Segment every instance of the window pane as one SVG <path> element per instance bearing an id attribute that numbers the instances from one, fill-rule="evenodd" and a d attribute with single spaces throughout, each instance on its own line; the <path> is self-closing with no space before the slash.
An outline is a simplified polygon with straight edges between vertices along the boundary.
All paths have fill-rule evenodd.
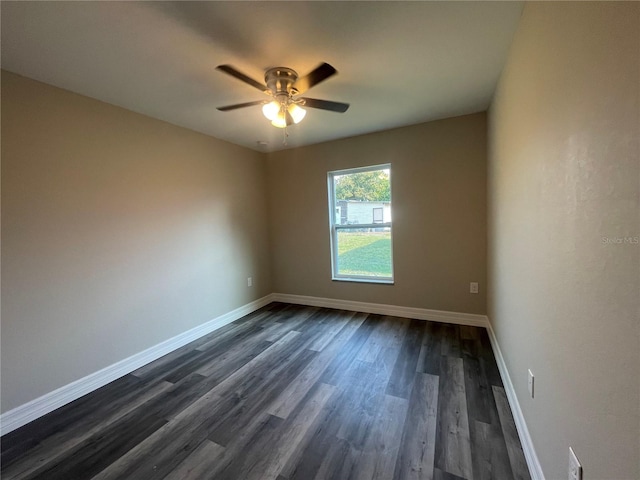
<path id="1" fill-rule="evenodd" d="M 380 277 L 392 277 L 391 248 L 391 233 L 389 228 L 374 229 L 340 229 L 337 233 L 338 260 L 337 275 Z"/>
<path id="2" fill-rule="evenodd" d="M 335 198 L 334 203 L 336 208 L 334 222 L 338 225 L 351 225 L 381 223 L 391 223 L 391 215 L 390 169 L 386 168 L 376 170 L 338 175 L 333 176 Z"/>

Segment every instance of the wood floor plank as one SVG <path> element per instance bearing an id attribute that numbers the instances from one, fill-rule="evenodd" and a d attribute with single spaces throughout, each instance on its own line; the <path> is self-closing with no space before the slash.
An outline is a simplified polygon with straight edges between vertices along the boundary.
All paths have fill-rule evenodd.
<path id="1" fill-rule="evenodd" d="M 65 480 L 90 478 L 95 474 L 101 471 L 136 445 L 155 432 L 163 425 L 167 423 L 166 420 L 153 415 L 145 415 L 134 423 L 129 421 L 126 417 L 95 434 L 72 450 L 67 452 L 61 460 L 49 465 L 45 468 L 39 469 L 36 474 L 28 476 L 32 479 L 55 480 Z M 134 411 L 128 415 L 135 415 Z"/>
<path id="2" fill-rule="evenodd" d="M 483 422 L 480 422 L 470 419 L 470 430 L 472 445 L 472 458 L 474 469 L 474 478 L 513 478 L 511 465 L 496 403 L 492 393 L 487 399 L 487 405 L 489 408 L 489 415 L 490 421 L 488 425 Z"/>
<path id="3" fill-rule="evenodd" d="M 304 331 L 304 325 L 308 319 L 318 312 L 320 308 L 318 307 L 311 307 L 300 305 L 288 304 L 282 309 L 270 317 L 270 322 L 275 322 L 287 325 L 295 326 L 295 330 Z"/>
<path id="4" fill-rule="evenodd" d="M 297 329 L 302 334 L 300 338 L 306 343 L 305 348 L 316 351 L 320 351 L 316 348 L 311 348 L 327 334 L 327 329 L 333 325 L 333 320 L 338 317 L 336 314 L 336 310 L 325 308 L 317 308 L 312 315 L 308 316 L 305 320 Z"/>
<path id="5" fill-rule="evenodd" d="M 356 480 L 389 480 L 393 478 L 397 458 L 399 453 L 404 424 L 407 416 L 408 404 L 407 400 L 389 395 L 385 395 L 382 406 L 374 420 L 374 423 L 357 461 L 354 478 Z M 435 439 L 435 420 L 434 423 L 434 441 Z"/>
<path id="6" fill-rule="evenodd" d="M 130 374 L 140 379 L 144 379 L 153 377 L 155 373 L 160 372 L 166 373 L 165 366 L 177 361 L 183 357 L 188 358 L 193 355 L 193 351 L 195 349 L 190 343 L 171 352 L 156 360 L 137 369 Z M 229 327 L 233 329 L 233 326 Z"/>
<path id="7" fill-rule="evenodd" d="M 269 434 L 254 440 L 240 460 L 241 465 L 236 470 L 229 468 L 226 474 L 247 480 L 275 480 L 303 442 L 303 439 L 330 398 L 336 392 L 336 387 L 321 383 L 301 409 L 287 421 L 282 419 Z M 287 442 L 278 443 L 278 438 L 288 438 Z"/>
<path id="8" fill-rule="evenodd" d="M 333 443 L 315 476 L 315 480 L 336 479 L 340 479 L 351 480 L 357 472 L 357 461 L 361 453 L 348 442 L 342 439 L 336 439 Z"/>
<path id="9" fill-rule="evenodd" d="M 183 462 L 206 438 L 207 431 L 204 426 L 210 418 L 206 407 L 214 405 L 217 399 L 214 394 L 207 394 L 180 414 L 119 458 L 92 478 L 96 480 L 102 480 L 111 479 L 116 480 L 129 478 L 142 479 L 162 478 Z"/>
<path id="10" fill-rule="evenodd" d="M 460 358 L 462 357 L 460 342 L 460 325 L 443 324 L 440 325 L 441 339 L 440 343 L 442 348 L 441 354 L 444 356 Z"/>
<path id="11" fill-rule="evenodd" d="M 225 406 L 219 415 L 220 419 L 209 428 L 209 439 L 226 446 L 236 434 L 238 429 L 242 429 L 253 421 L 253 417 L 265 412 L 268 406 L 273 402 L 285 385 L 291 382 L 291 378 L 296 376 L 318 353 L 302 349 L 290 356 L 297 360 L 294 367 L 286 367 L 284 362 L 277 368 L 272 368 L 268 374 L 258 377 L 259 381 L 253 382 L 249 388 L 245 390 L 246 385 L 242 385 L 241 389 L 230 392 L 221 399 L 221 404 Z"/>
<path id="12" fill-rule="evenodd" d="M 250 362 L 265 351 L 272 346 L 275 342 L 265 341 L 259 342 L 244 342 L 231 348 L 223 354 L 207 363 L 196 370 L 197 374 L 207 377 L 214 385 L 223 381 L 240 368 Z"/>
<path id="13" fill-rule="evenodd" d="M 163 380 L 172 383 L 176 383 L 195 370 L 194 366 L 199 365 L 207 361 L 205 352 L 199 351 L 194 349 L 179 358 L 176 359 L 165 366 L 163 370 Z"/>
<path id="14" fill-rule="evenodd" d="M 278 341 L 251 360 L 235 371 L 215 388 L 219 390 L 223 390 L 240 381 L 252 372 L 258 370 L 260 365 L 271 360 L 276 356 L 301 333 L 295 331 L 291 331 Z"/>
<path id="15" fill-rule="evenodd" d="M 410 322 L 402 347 L 401 352 L 398 356 L 394 369 L 388 384 L 386 393 L 398 397 L 408 399 L 412 384 L 415 374 L 422 344 L 425 329 L 425 325 L 424 321 L 414 319 Z"/>
<path id="16" fill-rule="evenodd" d="M 396 317 L 374 315 L 370 315 L 371 322 L 377 324 L 369 337 L 360 350 L 356 358 L 358 360 L 371 363 L 374 363 L 385 347 L 400 348 L 404 339 L 410 320 Z"/>
<path id="17" fill-rule="evenodd" d="M 334 338 L 347 324 L 355 314 L 355 312 L 348 312 L 339 310 L 337 311 L 329 311 L 329 316 L 326 322 L 325 327 L 321 333 L 312 343 L 309 347 L 310 350 L 320 352 L 324 350 L 329 343 L 331 343 Z"/>
<path id="18" fill-rule="evenodd" d="M 128 403 L 116 404 L 120 407 L 107 412 L 103 411 L 103 415 L 87 416 L 85 422 L 71 425 L 67 429 L 62 426 L 60 430 L 41 440 L 33 448 L 28 450 L 18 459 L 11 463 L 2 463 L 2 478 L 9 479 L 18 479 L 31 477 L 49 466 L 63 461 L 63 457 L 76 450 L 81 445 L 92 437 L 109 428 L 138 408 L 164 392 L 168 391 L 173 385 L 167 382 L 152 383 L 152 387 L 131 398 Z"/>
<path id="19" fill-rule="evenodd" d="M 306 432 L 300 443 L 300 448 L 295 450 L 279 474 L 288 479 L 305 479 L 314 478 L 330 445 L 335 439 L 335 435 L 339 427 L 339 423 L 336 419 L 336 414 L 341 404 L 341 392 L 338 387 L 318 413 L 313 423 Z M 332 384 L 330 387 L 336 388 Z M 298 405 L 298 409 L 303 407 Z"/>
<path id="20" fill-rule="evenodd" d="M 360 361 L 372 363 L 388 340 L 388 335 L 394 322 L 389 321 L 385 321 L 385 317 L 381 315 L 371 314 L 369 317 L 369 322 L 374 325 L 374 327 L 371 333 L 360 349 L 357 356 L 355 358 Z"/>
<path id="21" fill-rule="evenodd" d="M 169 420 L 195 401 L 200 398 L 203 393 L 210 388 L 205 382 L 206 378 L 194 373 L 155 396 L 137 408 L 139 411 Z"/>
<path id="22" fill-rule="evenodd" d="M 261 350 L 265 350 L 258 348 L 262 345 L 269 345 L 274 343 L 288 333 L 291 330 L 282 328 L 282 324 L 276 323 L 267 326 L 258 330 L 249 331 L 246 338 L 242 337 L 237 338 L 232 344 L 227 345 L 225 349 L 216 349 L 212 351 L 206 351 L 206 355 L 203 361 L 191 363 L 191 371 L 195 371 L 204 376 L 209 376 L 218 370 L 220 365 L 226 363 L 232 363 L 240 357 L 244 357 L 247 353 L 256 349 Z"/>
<path id="23" fill-rule="evenodd" d="M 168 474 L 172 470 L 190 454 L 209 434 L 210 428 L 219 420 L 215 412 L 220 408 L 221 400 L 227 388 L 251 370 L 256 368 L 262 362 L 267 361 L 293 341 L 298 334 L 292 332 L 250 362 L 239 369 L 233 374 L 189 406 L 173 419 L 159 430 L 132 449 L 95 477 L 98 480 L 130 478 L 142 479 L 153 478 L 160 473 Z"/>
<path id="24" fill-rule="evenodd" d="M 33 438 L 28 437 L 18 443 L 7 443 L 6 447 L 2 449 L 2 460 L 0 460 L 0 465 L 4 464 L 9 465 L 33 451 L 39 446 L 39 442 Z"/>
<path id="25" fill-rule="evenodd" d="M 96 424 L 102 420 L 101 416 L 107 416 L 121 408 L 134 397 L 145 394 L 148 390 L 156 387 L 159 381 L 144 382 L 131 375 L 126 375 L 100 388 L 91 394 L 82 397 L 53 411 L 46 415 L 2 437 L 0 444 L 2 448 L 2 464 L 4 468 L 11 463 L 3 456 L 9 446 L 17 445 L 31 439 L 39 442 L 61 432 L 70 432 L 77 428 L 83 429 L 87 427 L 87 423 Z"/>
<path id="26" fill-rule="evenodd" d="M 209 474 L 216 464 L 224 452 L 225 448 L 208 440 L 204 440 L 197 448 L 163 479 L 165 480 L 197 480 L 210 478 Z"/>
<path id="27" fill-rule="evenodd" d="M 199 351 L 207 351 L 211 353 L 222 352 L 231 346 L 240 342 L 244 339 L 250 338 L 253 332 L 257 332 L 266 327 L 267 325 L 259 320 L 269 318 L 268 313 L 266 312 L 261 315 L 255 317 L 250 321 L 246 321 L 238 324 L 234 323 L 222 328 L 226 329 L 218 335 L 211 336 L 207 342 L 201 342 L 195 349 Z"/>
<path id="28" fill-rule="evenodd" d="M 363 449 L 372 428 L 378 412 L 382 407 L 382 403 L 384 399 L 384 390 L 388 376 L 369 363 L 356 361 L 356 367 L 352 369 L 352 376 L 350 376 L 349 384 L 339 384 L 342 390 L 341 405 L 336 415 L 336 419 L 341 423 L 335 437 L 347 441 L 349 445 L 360 451 Z"/>
<path id="29" fill-rule="evenodd" d="M 505 443 L 499 426 L 477 421 L 471 422 L 472 449 L 474 480 L 485 480 L 505 478 L 514 479 Z"/>
<path id="30" fill-rule="evenodd" d="M 464 353 L 464 372 L 465 390 L 469 417 L 471 422 L 475 420 L 486 423 L 491 423 L 490 411 L 494 403 L 491 388 L 480 364 L 478 357 Z M 463 344 L 467 345 L 471 342 L 476 343 L 472 340 L 463 340 Z"/>
<path id="31" fill-rule="evenodd" d="M 458 476 L 441 470 L 436 468 L 434 471 L 434 480 L 469 480 Z M 498 480 L 497 477 L 496 480 Z"/>
<path id="32" fill-rule="evenodd" d="M 478 353 L 481 366 L 488 381 L 491 386 L 503 387 L 502 380 L 500 374 L 490 341 L 487 331 L 480 331 L 480 347 Z"/>
<path id="33" fill-rule="evenodd" d="M 297 458 L 295 463 L 288 465 L 282 473 L 291 480 L 305 480 L 317 478 L 329 479 L 334 478 L 347 478 L 355 462 L 350 450 L 349 443 L 345 440 L 336 437 L 346 410 L 345 403 L 341 391 L 340 395 L 336 395 L 326 406 L 320 419 L 307 442 L 307 446 Z M 333 476 L 346 473 L 346 476 Z"/>
<path id="34" fill-rule="evenodd" d="M 470 326 L 464 325 L 460 325 L 460 340 L 467 340 L 480 341 L 480 336 L 483 329 L 479 327 Z"/>
<path id="35" fill-rule="evenodd" d="M 403 432 L 393 478 L 397 480 L 427 480 L 433 478 L 435 456 L 439 386 L 439 377 L 432 375 L 415 372 L 406 418 L 403 425 Z"/>
<path id="36" fill-rule="evenodd" d="M 333 385 L 337 385 L 354 360 L 358 355 L 360 350 L 367 340 L 376 326 L 377 321 L 369 315 L 368 315 L 343 348 L 338 351 L 336 355 L 324 372 L 319 381 Z"/>
<path id="37" fill-rule="evenodd" d="M 336 393 L 336 387 L 325 384 L 319 384 L 315 391 L 310 392 L 309 400 L 303 404 L 304 406 L 286 422 L 283 436 L 291 440 L 286 443 L 279 445 L 264 471 L 270 474 L 277 473 L 278 478 L 287 465 L 295 460 L 302 448 L 306 445 L 305 438 L 310 438 L 309 434 L 314 428 L 321 417 L 321 415 L 328 403 Z"/>
<path id="38" fill-rule="evenodd" d="M 266 437 L 271 438 L 275 437 L 275 431 L 282 424 L 283 420 L 264 413 L 251 417 L 251 421 L 241 429 L 238 430 L 237 433 L 225 448 L 221 455 L 219 455 L 215 464 L 211 466 L 205 478 L 220 480 L 235 480 L 237 477 L 238 462 L 240 462 L 246 457 L 245 453 L 251 445 Z M 267 455 L 269 451 L 260 452 L 263 455 Z"/>
<path id="39" fill-rule="evenodd" d="M 242 455 L 234 455 L 231 461 L 225 464 L 225 468 L 216 467 L 215 478 L 222 480 L 245 479 L 245 480 L 256 479 L 272 480 L 278 475 L 270 474 L 261 471 L 265 463 L 273 454 L 274 446 L 281 433 L 281 428 L 284 421 L 283 419 L 266 414 L 260 414 L 265 417 L 265 421 L 260 423 L 260 427 L 256 431 L 249 442 L 244 446 Z M 264 477 L 260 475 L 264 473 Z"/>
<path id="40" fill-rule="evenodd" d="M 302 332 L 306 330 L 309 324 L 318 314 L 320 309 L 314 308 L 307 311 L 303 310 L 296 310 L 296 314 L 290 317 L 282 318 L 278 318 L 278 322 L 274 322 L 269 326 L 273 326 L 272 335 L 265 340 L 274 342 L 290 331 L 295 331 Z"/>
<path id="41" fill-rule="evenodd" d="M 420 353 L 417 364 L 416 371 L 418 372 L 436 375 L 440 375 L 440 361 L 442 357 L 442 353 L 443 349 L 442 344 L 442 332 L 444 328 L 442 323 L 427 321 L 425 325 L 425 330 L 422 342 Z"/>
<path id="42" fill-rule="evenodd" d="M 132 375 L 143 379 L 152 376 L 158 372 L 163 372 L 166 376 L 165 365 L 166 365 L 185 354 L 194 350 L 202 351 L 207 350 L 211 351 L 214 347 L 218 346 L 223 349 L 225 348 L 224 342 L 232 342 L 240 335 L 250 329 L 255 328 L 256 325 L 260 326 L 262 320 L 270 314 L 266 307 L 244 317 L 241 322 L 234 322 L 223 327 L 171 352 L 168 354 L 132 372 Z"/>
<path id="43" fill-rule="evenodd" d="M 295 413 L 286 421 L 263 413 L 250 415 L 251 422 L 237 431 L 236 435 L 232 438 L 226 449 L 224 454 L 209 473 L 210 477 L 218 480 L 244 478 L 238 475 L 248 475 L 251 471 L 255 472 L 259 471 L 259 465 L 264 465 L 272 455 L 272 449 L 276 448 L 277 439 L 288 438 L 283 432 L 290 427 L 295 426 L 297 422 L 305 423 L 309 421 L 310 412 L 321 407 L 330 397 L 329 393 L 336 387 L 330 386 L 323 386 L 323 388 L 310 393 L 310 401 L 312 405 L 301 407 L 306 410 Z M 293 455 L 301 445 L 308 443 L 303 440 L 297 446 L 288 442 L 280 447 L 289 451 L 288 455 Z M 251 458 L 247 459 L 247 453 L 251 450 L 255 451 Z M 280 465 L 281 457 L 276 463 Z M 293 435 L 297 437 L 296 432 L 292 431 Z M 308 436 L 308 432 L 304 432 L 304 436 Z M 283 456 L 288 454 L 283 450 Z M 274 456 L 278 453 L 273 450 Z"/>
<path id="44" fill-rule="evenodd" d="M 485 329 L 274 302 L 143 367 L 1 438 L 0 474 L 3 479 L 84 480 L 208 479 L 223 480 L 351 480 L 434 479 L 438 480 L 529 479 L 529 475 L 488 336 Z"/>
<path id="45" fill-rule="evenodd" d="M 269 349 L 271 355 L 263 355 L 255 365 L 250 362 L 234 373 L 216 388 L 220 395 L 218 420 L 210 425 L 210 439 L 224 446 L 231 440 L 236 431 L 252 421 L 252 417 L 265 411 L 283 389 L 298 375 L 318 353 L 305 349 L 306 343 L 301 339 L 302 335 L 296 332 L 290 332 Z M 277 344 L 281 346 L 276 349 Z"/>
<path id="46" fill-rule="evenodd" d="M 281 325 L 280 321 L 285 320 L 292 319 L 296 322 L 302 323 L 305 318 L 299 318 L 300 307 L 294 305 L 278 304 L 278 306 L 270 309 L 268 306 L 233 323 L 224 327 L 219 335 L 213 334 L 206 343 L 200 341 L 196 349 L 203 351 L 208 351 L 212 353 L 219 353 L 224 352 L 234 345 L 241 343 L 251 337 L 251 332 L 256 332 L 263 328 L 267 328 L 274 324 Z M 312 312 L 306 312 L 305 315 L 310 315 Z"/>
<path id="47" fill-rule="evenodd" d="M 515 424 L 504 389 L 500 387 L 493 386 L 492 388 L 499 416 L 500 423 L 502 428 L 503 436 L 507 446 L 507 449 L 514 480 L 530 480 L 530 476 L 522 448 L 519 439 Z"/>
<path id="48" fill-rule="evenodd" d="M 305 369 L 290 383 L 270 406 L 267 411 L 270 414 L 283 418 L 287 418 L 288 416 L 299 403 L 327 369 L 331 361 L 350 339 L 366 318 L 363 314 L 357 315 L 347 314 L 348 321 L 317 357 L 313 359 Z"/>
<path id="49" fill-rule="evenodd" d="M 471 480 L 473 475 L 472 470 L 471 448 L 469 422 L 464 381 L 464 367 L 462 358 L 446 357 L 442 363 L 442 373 L 440 377 L 438 420 L 436 448 L 435 466 L 443 471 Z"/>
<path id="50" fill-rule="evenodd" d="M 335 413 L 335 419 L 340 424 L 335 435 L 338 439 L 347 441 L 351 449 L 339 451 L 343 454 L 347 455 L 350 463 L 357 452 L 356 465 L 361 461 L 366 461 L 366 457 L 362 457 L 362 453 L 370 447 L 373 433 L 379 426 L 380 416 L 384 414 L 386 396 L 385 394 L 398 362 L 404 342 L 393 342 L 382 348 L 373 363 L 354 360 L 338 384 L 342 391 L 339 408 Z M 402 321 L 403 331 L 407 324 Z"/>

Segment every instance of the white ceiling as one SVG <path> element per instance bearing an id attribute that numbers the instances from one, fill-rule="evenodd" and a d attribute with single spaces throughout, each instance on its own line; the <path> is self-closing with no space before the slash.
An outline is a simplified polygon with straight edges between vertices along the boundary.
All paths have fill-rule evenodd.
<path id="1" fill-rule="evenodd" d="M 310 108 L 304 121 L 289 128 L 288 148 L 485 110 L 490 102 L 522 10 L 522 2 L 148 2 L 1 2 L 1 68 L 262 152 L 282 149 L 282 131 L 271 126 L 257 106 L 225 113 L 215 110 L 217 106 L 264 99 L 260 92 L 214 69 L 218 64 L 230 64 L 261 82 L 266 68 L 285 65 L 304 75 L 323 61 L 332 64 L 340 73 L 310 90 L 305 96 L 350 103 L 351 107 L 344 115 Z"/>

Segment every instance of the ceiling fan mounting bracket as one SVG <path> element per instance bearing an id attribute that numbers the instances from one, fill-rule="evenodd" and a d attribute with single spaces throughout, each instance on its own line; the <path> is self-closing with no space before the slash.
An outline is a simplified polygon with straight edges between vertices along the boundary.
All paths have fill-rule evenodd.
<path id="1" fill-rule="evenodd" d="M 297 94 L 297 92 L 293 85 L 298 78 L 298 73 L 289 68 L 283 67 L 275 67 L 266 71 L 265 76 L 265 82 L 268 88 L 273 92 L 274 96 L 285 94 L 290 97 L 291 96 Z"/>

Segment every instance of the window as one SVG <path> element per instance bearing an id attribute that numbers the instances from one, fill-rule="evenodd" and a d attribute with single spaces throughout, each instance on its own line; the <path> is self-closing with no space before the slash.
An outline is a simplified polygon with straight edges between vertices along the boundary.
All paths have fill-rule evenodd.
<path id="1" fill-rule="evenodd" d="M 373 223 L 384 223 L 384 213 L 383 215 L 384 210 L 383 207 L 376 207 L 378 208 L 373 208 Z"/>
<path id="2" fill-rule="evenodd" d="M 393 283 L 391 197 L 390 164 L 330 172 L 328 176 L 329 205 L 332 259 L 332 279 L 339 280 L 384 283 Z"/>

